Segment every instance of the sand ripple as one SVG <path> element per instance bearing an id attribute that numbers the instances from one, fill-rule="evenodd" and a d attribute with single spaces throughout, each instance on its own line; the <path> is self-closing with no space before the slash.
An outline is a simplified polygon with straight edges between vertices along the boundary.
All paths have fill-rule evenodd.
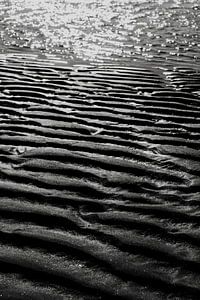
<path id="1" fill-rule="evenodd" d="M 89 66 L 70 66 L 64 63 L 56 63 L 33 56 L 8 55 L 0 59 L 0 144 L 0 195 L 0 237 L 0 289 L 3 299 L 175 299 L 200 299 L 199 246 L 199 213 L 200 171 L 199 160 L 200 114 L 198 90 L 199 73 L 190 68 L 180 68 L 161 71 L 155 68 L 113 66 L 109 65 Z"/>

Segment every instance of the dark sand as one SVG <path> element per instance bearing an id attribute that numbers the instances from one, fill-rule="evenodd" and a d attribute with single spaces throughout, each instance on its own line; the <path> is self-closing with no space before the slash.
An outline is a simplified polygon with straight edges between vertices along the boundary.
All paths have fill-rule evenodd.
<path id="1" fill-rule="evenodd" d="M 137 53 L 128 56 L 110 57 L 109 62 L 103 61 L 97 52 L 90 60 L 86 52 L 77 50 L 77 59 L 48 56 L 48 51 L 26 49 L 23 44 L 21 49 L 11 45 L 13 41 L 11 35 L 8 48 L 3 40 L 0 61 L 0 299 L 114 299 L 153 300 L 170 299 L 177 300 L 200 299 L 200 235 L 199 231 L 200 217 L 200 99 L 199 95 L 200 69 L 196 55 L 190 56 L 196 46 L 174 58 L 165 44 L 166 53 L 154 54 L 153 49 L 160 50 L 155 44 L 150 53 L 155 56 L 150 60 Z M 197 15 L 197 6 L 183 1 L 183 7 L 170 8 L 175 20 L 181 9 L 182 16 L 189 16 L 193 11 Z M 173 29 L 181 35 L 187 28 L 177 29 L 174 22 L 174 27 L 169 30 L 173 35 Z M 9 21 L 5 18 L 6 29 L 1 30 L 9 35 Z M 148 7 L 137 5 L 143 13 L 148 11 Z M 193 38 L 188 36 L 188 45 Z M 110 51 L 116 54 L 114 46 Z M 176 48 L 171 44 L 171 51 Z"/>

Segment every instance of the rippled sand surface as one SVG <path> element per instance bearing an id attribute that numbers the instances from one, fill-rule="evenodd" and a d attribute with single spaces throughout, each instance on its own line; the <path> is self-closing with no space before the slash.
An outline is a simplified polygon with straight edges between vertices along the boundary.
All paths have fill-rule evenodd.
<path id="1" fill-rule="evenodd" d="M 0 1 L 0 208 L 0 299 L 130 299 L 137 300 L 150 299 L 154 300 L 170 299 L 177 300 L 200 299 L 200 249 L 199 245 L 200 199 L 200 98 L 199 33 L 200 7 L 197 1 L 69 1 L 24 1 Z"/>

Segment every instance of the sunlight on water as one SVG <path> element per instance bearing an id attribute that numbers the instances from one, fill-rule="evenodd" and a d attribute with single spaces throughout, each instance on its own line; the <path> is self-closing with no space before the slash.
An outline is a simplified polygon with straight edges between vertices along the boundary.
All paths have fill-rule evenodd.
<path id="1" fill-rule="evenodd" d="M 1 13 L 0 20 L 1 48 L 5 51 L 13 48 L 31 50 L 39 50 L 50 54 L 52 53 L 73 58 L 74 57 L 90 60 L 114 60 L 120 57 L 125 59 L 127 58 L 151 60 L 153 56 L 155 60 L 163 57 L 167 60 L 173 58 L 179 59 L 186 56 L 193 60 L 197 60 L 198 56 L 199 42 L 199 24 L 200 8 L 194 0 L 188 1 L 179 0 L 169 1 L 163 0 L 149 1 L 145 0 L 141 1 L 115 0 L 67 0 L 2 0 L 0 4 Z"/>

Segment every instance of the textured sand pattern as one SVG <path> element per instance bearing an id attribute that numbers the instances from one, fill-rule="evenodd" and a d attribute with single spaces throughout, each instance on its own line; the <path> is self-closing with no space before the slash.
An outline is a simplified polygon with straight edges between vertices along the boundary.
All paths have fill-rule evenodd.
<path id="1" fill-rule="evenodd" d="M 155 299 L 200 299 L 199 199 L 200 179 L 199 148 L 200 126 L 200 99 L 198 95 L 199 73 L 191 68 L 180 68 L 163 72 L 153 68 L 109 66 L 69 66 L 63 63 L 59 65 L 31 56 L 9 55 L 0 60 L 0 199 L 0 292 L 2 299 Z"/>

